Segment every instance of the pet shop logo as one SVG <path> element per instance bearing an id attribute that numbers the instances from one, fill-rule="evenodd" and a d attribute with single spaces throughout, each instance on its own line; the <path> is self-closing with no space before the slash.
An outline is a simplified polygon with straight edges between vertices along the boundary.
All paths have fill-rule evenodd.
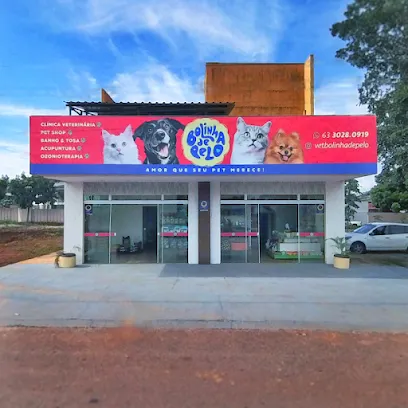
<path id="1" fill-rule="evenodd" d="M 185 157 L 190 160 L 193 164 L 200 166 L 213 166 L 222 163 L 225 156 L 229 151 L 230 145 L 228 130 L 223 124 L 216 120 L 208 118 L 200 118 L 188 124 L 184 130 L 182 143 Z"/>

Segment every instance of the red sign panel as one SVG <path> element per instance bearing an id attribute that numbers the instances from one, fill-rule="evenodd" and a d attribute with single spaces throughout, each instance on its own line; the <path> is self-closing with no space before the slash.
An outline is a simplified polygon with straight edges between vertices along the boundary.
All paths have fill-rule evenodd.
<path id="1" fill-rule="evenodd" d="M 375 172 L 377 159 L 376 121 L 374 116 L 308 116 L 286 117 L 168 117 L 67 116 L 55 117 L 30 117 L 30 155 L 32 174 L 155 174 L 162 172 L 194 174 L 200 168 L 212 168 L 211 173 L 235 173 L 234 168 L 247 168 L 253 172 L 287 174 L 330 173 L 329 165 L 340 165 L 346 173 L 358 170 L 356 164 L 360 166 L 361 171 L 354 174 Z M 339 172 L 340 166 L 335 166 L 333 172 Z"/>

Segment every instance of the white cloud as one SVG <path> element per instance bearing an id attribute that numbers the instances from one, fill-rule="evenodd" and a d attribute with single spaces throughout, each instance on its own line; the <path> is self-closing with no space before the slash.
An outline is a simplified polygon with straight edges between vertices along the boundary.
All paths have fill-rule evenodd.
<path id="1" fill-rule="evenodd" d="M 72 68 L 70 68 L 67 75 L 68 79 L 70 82 L 70 89 L 64 91 L 64 96 L 65 100 L 83 100 L 92 101 L 100 99 L 100 90 L 101 88 L 97 80 L 93 75 L 86 71 L 77 70 Z"/>
<path id="2" fill-rule="evenodd" d="M 331 82 L 318 88 L 315 93 L 315 115 L 361 115 L 368 114 L 367 107 L 359 104 L 358 84 L 360 80 L 357 78 L 348 78 L 335 82 Z M 375 184 L 375 175 L 358 178 L 360 185 L 361 191 L 369 191 Z M 381 171 L 380 165 L 377 173 Z"/>
<path id="3" fill-rule="evenodd" d="M 315 93 L 315 115 L 354 115 L 367 114 L 368 112 L 366 106 L 359 105 L 358 84 L 358 79 L 351 78 L 347 78 L 340 81 L 331 82 L 318 88 Z"/>
<path id="4" fill-rule="evenodd" d="M 204 100 L 204 94 L 201 88 L 200 82 L 194 84 L 189 78 L 182 78 L 173 73 L 166 67 L 153 61 L 135 71 L 121 73 L 117 74 L 108 90 L 115 101 L 132 102 L 200 102 Z"/>
<path id="5" fill-rule="evenodd" d="M 357 179 L 359 181 L 360 189 L 363 193 L 364 192 L 371 190 L 375 185 L 375 175 L 371 176 L 369 176 L 361 177 Z M 381 166 L 379 163 L 378 168 L 378 173 L 382 172 L 381 171 Z"/>
<path id="6" fill-rule="evenodd" d="M 153 0 L 149 2 L 144 0 L 65 0 L 59 2 L 64 19 L 64 25 L 60 24 L 60 18 L 54 17 L 56 28 L 64 30 L 75 30 L 90 35 L 103 35 L 108 36 L 113 33 L 123 32 L 135 34 L 148 30 L 154 31 L 164 39 L 175 47 L 180 46 L 180 39 L 190 39 L 200 52 L 204 54 L 215 48 L 230 51 L 250 57 L 255 57 L 266 59 L 274 49 L 275 44 L 279 41 L 281 31 L 285 20 L 282 15 L 291 15 L 284 11 L 283 1 L 277 0 L 262 3 L 237 0 L 226 2 L 219 2 L 211 0 Z"/>
<path id="7" fill-rule="evenodd" d="M 28 136 L 27 139 L 27 143 L 12 142 L 21 136 L 21 131 L 7 133 L 3 128 L 0 140 L 0 175 L 7 175 L 10 177 L 14 177 L 22 173 L 23 171 L 28 174 L 29 172 L 29 153 Z M 65 110 L 44 109 L 10 104 L 0 104 L 0 116 L 6 117 L 25 118 L 27 120 L 22 122 L 21 127 L 25 129 L 24 133 L 27 132 L 28 117 L 36 115 L 41 116 L 65 115 L 69 112 Z"/>
<path id="8" fill-rule="evenodd" d="M 67 110 L 47 109 L 38 108 L 19 105 L 9 104 L 0 104 L 0 116 L 17 117 L 28 116 L 35 116 L 33 115 L 41 116 L 64 115 L 68 114 Z"/>
<path id="9" fill-rule="evenodd" d="M 23 171 L 28 174 L 29 172 L 29 147 L 27 143 L 15 143 L 0 139 L 0 175 L 7 175 L 10 177 L 15 177 L 16 175 L 20 175 Z"/>

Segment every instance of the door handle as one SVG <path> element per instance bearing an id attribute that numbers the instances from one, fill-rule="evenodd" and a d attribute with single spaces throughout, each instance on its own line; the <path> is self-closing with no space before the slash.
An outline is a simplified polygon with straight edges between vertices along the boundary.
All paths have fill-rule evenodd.
<path id="1" fill-rule="evenodd" d="M 390 239 L 390 237 L 385 237 L 385 239 Z"/>

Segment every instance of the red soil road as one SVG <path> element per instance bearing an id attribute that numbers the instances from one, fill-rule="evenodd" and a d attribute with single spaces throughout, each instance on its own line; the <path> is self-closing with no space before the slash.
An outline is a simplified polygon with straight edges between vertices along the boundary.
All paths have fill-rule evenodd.
<path id="1" fill-rule="evenodd" d="M 0 408 L 37 407 L 53 408 L 84 407 L 178 407 L 206 407 L 251 408 L 264 407 L 285 408 L 408 407 L 408 335 L 317 332 L 202 330 L 143 330 L 126 327 L 115 329 L 66 329 L 14 328 L 0 329 Z"/>

